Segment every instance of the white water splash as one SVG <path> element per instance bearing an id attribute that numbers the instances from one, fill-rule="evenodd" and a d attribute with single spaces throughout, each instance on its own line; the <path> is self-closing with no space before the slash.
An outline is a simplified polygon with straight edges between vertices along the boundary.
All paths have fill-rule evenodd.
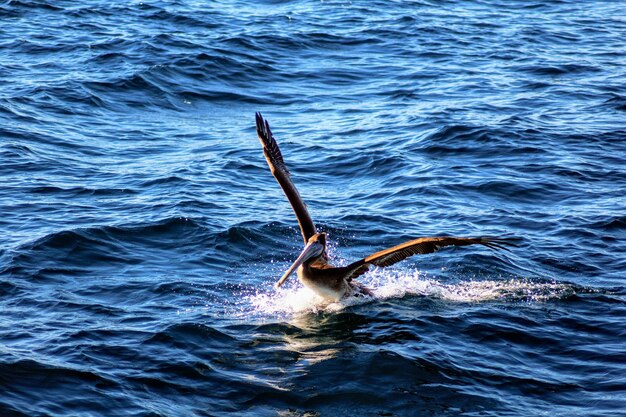
<path id="1" fill-rule="evenodd" d="M 418 271 L 411 272 L 381 271 L 370 275 L 367 285 L 373 287 L 376 298 L 385 299 L 402 297 L 406 295 L 420 295 L 455 302 L 479 302 L 500 300 L 541 302 L 553 299 L 559 299 L 574 293 L 574 287 L 564 283 L 539 281 L 520 278 L 497 280 L 469 280 L 448 284 L 427 277 L 427 275 Z"/>
<path id="2" fill-rule="evenodd" d="M 417 295 L 454 302 L 518 301 L 541 302 L 561 298 L 575 293 L 575 288 L 567 284 L 555 282 L 540 282 L 524 279 L 490 280 L 471 280 L 448 284 L 429 278 L 425 274 L 418 271 L 392 271 L 376 270 L 361 282 L 374 291 L 374 297 L 350 297 L 339 302 L 328 302 L 300 284 L 267 293 L 259 293 L 247 297 L 247 301 L 251 303 L 255 312 L 265 315 L 328 312 L 336 312 L 350 306 L 381 300 Z"/>
<path id="3" fill-rule="evenodd" d="M 255 311 L 265 314 L 318 312 L 321 311 L 338 311 L 345 307 L 344 300 L 334 303 L 330 303 L 319 296 L 309 289 L 300 285 L 292 287 L 283 288 L 270 293 L 260 293 L 250 296 L 249 300 L 253 306 Z"/>

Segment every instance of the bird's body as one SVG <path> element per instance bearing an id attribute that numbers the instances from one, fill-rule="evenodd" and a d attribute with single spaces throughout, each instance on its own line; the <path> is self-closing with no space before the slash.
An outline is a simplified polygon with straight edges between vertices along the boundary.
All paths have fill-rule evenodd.
<path id="1" fill-rule="evenodd" d="M 301 283 L 308 288 L 312 289 L 315 293 L 328 300 L 334 301 L 338 301 L 344 297 L 350 290 L 350 286 L 348 282 L 335 272 L 336 268 L 332 267 L 327 264 L 322 265 L 308 264 L 304 264 L 299 267 L 297 271 L 298 278 Z"/>
<path id="2" fill-rule="evenodd" d="M 297 218 L 305 244 L 302 253 L 276 284 L 278 288 L 296 269 L 299 281 L 320 296 L 331 301 L 338 301 L 346 296 L 357 295 L 372 295 L 372 291 L 353 279 L 368 271 L 371 266 L 386 267 L 414 255 L 432 253 L 445 246 L 461 246 L 479 244 L 494 249 L 506 249 L 504 245 L 513 245 L 511 239 L 484 237 L 471 238 L 443 236 L 418 238 L 375 253 L 343 267 L 334 267 L 329 262 L 326 250 L 326 233 L 318 233 L 305 205 L 290 177 L 279 148 L 273 136 L 268 123 L 258 112 L 256 118 L 256 127 L 258 136 L 263 148 L 265 157 L 272 173 L 290 202 Z"/>

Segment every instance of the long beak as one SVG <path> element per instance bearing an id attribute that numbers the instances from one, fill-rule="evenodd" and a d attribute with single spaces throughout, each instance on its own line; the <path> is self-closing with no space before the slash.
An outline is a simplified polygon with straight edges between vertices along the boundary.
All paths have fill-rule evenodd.
<path id="1" fill-rule="evenodd" d="M 279 288 L 293 272 L 295 270 L 302 264 L 309 259 L 316 256 L 319 256 L 322 252 L 324 248 L 323 245 L 318 242 L 312 242 L 307 244 L 297 259 L 278 281 L 275 285 L 275 288 Z"/>

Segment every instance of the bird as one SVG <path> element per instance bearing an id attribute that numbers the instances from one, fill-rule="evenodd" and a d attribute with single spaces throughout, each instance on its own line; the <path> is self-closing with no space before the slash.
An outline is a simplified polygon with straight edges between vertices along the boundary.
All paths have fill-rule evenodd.
<path id="1" fill-rule="evenodd" d="M 344 266 L 334 266 L 330 263 L 327 251 L 327 233 L 318 231 L 305 204 L 292 180 L 279 147 L 273 135 L 268 122 L 258 111 L 256 117 L 256 132 L 263 148 L 263 152 L 271 172 L 289 201 L 296 216 L 305 245 L 299 256 L 275 284 L 276 289 L 282 286 L 289 277 L 297 270 L 297 277 L 302 284 L 327 301 L 336 302 L 351 296 L 374 296 L 373 291 L 354 279 L 369 271 L 373 267 L 388 267 L 414 255 L 430 254 L 448 246 L 482 245 L 488 248 L 509 250 L 506 246 L 516 246 L 514 238 L 484 237 L 456 237 L 450 236 L 420 237 L 377 252 Z"/>

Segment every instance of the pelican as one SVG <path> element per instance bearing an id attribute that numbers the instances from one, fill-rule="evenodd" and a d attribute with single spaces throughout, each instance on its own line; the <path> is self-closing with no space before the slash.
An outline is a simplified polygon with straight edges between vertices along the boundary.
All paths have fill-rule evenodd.
<path id="1" fill-rule="evenodd" d="M 421 237 L 375 253 L 343 267 L 337 267 L 330 264 L 327 253 L 326 233 L 318 232 L 299 193 L 292 181 L 280 150 L 267 122 L 258 111 L 256 117 L 256 131 L 263 148 L 263 152 L 271 171 L 290 203 L 296 216 L 305 245 L 300 255 L 276 283 L 274 287 L 279 288 L 297 268 L 297 277 L 301 283 L 323 298 L 329 301 L 338 301 L 345 297 L 353 296 L 373 295 L 370 289 L 354 280 L 369 270 L 370 267 L 387 267 L 416 254 L 429 254 L 447 246 L 463 246 L 477 244 L 493 249 L 508 249 L 504 246 L 515 246 L 513 239 L 488 237 L 453 237 L 449 236 L 433 237 Z"/>

